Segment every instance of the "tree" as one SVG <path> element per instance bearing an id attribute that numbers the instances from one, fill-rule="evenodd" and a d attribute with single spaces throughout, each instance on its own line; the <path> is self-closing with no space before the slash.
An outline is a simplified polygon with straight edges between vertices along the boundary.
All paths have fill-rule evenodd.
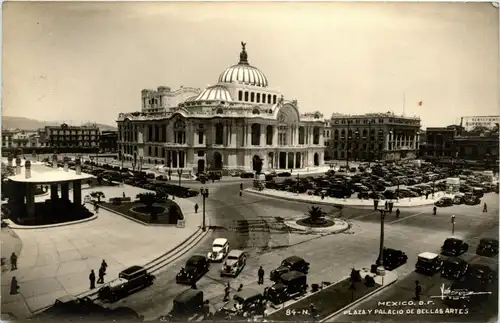
<path id="1" fill-rule="evenodd" d="M 326 216 L 326 212 L 325 212 L 319 207 L 313 206 L 309 208 L 308 213 L 309 218 L 310 222 L 318 224 L 320 223 L 324 223 L 325 222 L 324 217 Z"/>
<path id="2" fill-rule="evenodd" d="M 145 205 L 147 209 L 151 216 L 151 221 L 155 223 L 158 219 L 158 215 L 156 211 L 153 207 L 153 206 L 157 199 L 157 197 L 156 193 L 148 192 L 144 193 L 140 193 L 136 195 L 136 198 L 139 199 L 139 202 Z"/>
<path id="3" fill-rule="evenodd" d="M 168 194 L 165 189 L 160 188 L 156 190 L 156 198 L 159 200 L 164 201 L 168 199 Z"/>
<path id="4" fill-rule="evenodd" d="M 96 198 L 98 201 L 99 204 L 101 202 L 101 198 L 105 198 L 105 196 L 103 192 L 99 191 L 94 191 L 96 192 L 91 192 L 90 195 L 92 198 Z"/>

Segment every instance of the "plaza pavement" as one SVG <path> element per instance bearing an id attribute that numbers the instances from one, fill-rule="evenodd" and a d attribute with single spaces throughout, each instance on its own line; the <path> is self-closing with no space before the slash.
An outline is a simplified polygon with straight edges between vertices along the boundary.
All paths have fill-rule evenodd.
<path id="1" fill-rule="evenodd" d="M 175 198 L 181 208 L 186 220 L 186 225 L 183 229 L 175 226 L 145 226 L 108 211 L 101 208 L 95 220 L 77 224 L 39 229 L 11 229 L 21 239 L 3 239 L 7 234 L 2 228 L 2 254 L 10 264 L 10 252 L 17 251 L 18 257 L 18 270 L 3 272 L 1 277 L 2 293 L 2 313 L 12 313 L 19 318 L 27 317 L 34 311 L 52 305 L 57 298 L 67 295 L 75 295 L 89 290 L 89 273 L 92 268 L 97 275 L 102 259 L 105 259 L 108 265 L 105 281 L 116 278 L 120 271 L 131 265 L 142 265 L 175 248 L 198 230 L 201 224 L 201 212 L 194 213 L 194 205 L 198 200 Z M 147 190 L 125 185 L 113 187 L 100 187 L 81 192 L 84 196 L 94 190 L 103 192 L 107 198 L 122 196 L 123 192 L 134 199 L 136 195 Z M 17 278 L 20 287 L 18 295 L 10 295 L 10 285 L 13 275 Z M 38 200 L 44 200 L 48 196 L 40 196 Z M 22 240 L 22 249 L 18 246 Z M 207 219 L 211 218 L 209 211 Z"/>
<path id="2" fill-rule="evenodd" d="M 300 194 L 284 191 L 268 189 L 264 189 L 260 191 L 253 188 L 248 188 L 244 191 L 254 194 L 281 199 L 315 204 L 337 206 L 355 206 L 360 207 L 373 208 L 373 200 L 371 199 L 367 200 L 358 198 L 354 196 L 345 199 L 333 198 L 326 195 L 323 199 L 319 196 L 304 194 Z M 424 196 L 409 198 L 403 198 L 394 201 L 394 209 L 399 208 L 412 207 L 428 205 L 433 205 L 436 201 L 445 196 L 454 196 L 441 192 L 436 192 L 433 199 L 430 194 L 428 200 Z M 379 205 L 383 206 L 384 200 L 381 200 Z"/>

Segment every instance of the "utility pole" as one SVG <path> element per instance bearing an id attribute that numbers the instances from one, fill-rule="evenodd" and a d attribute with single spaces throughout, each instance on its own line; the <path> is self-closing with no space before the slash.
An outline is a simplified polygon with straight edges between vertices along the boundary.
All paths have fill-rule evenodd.
<path id="1" fill-rule="evenodd" d="M 377 272 L 379 276 L 384 276 L 385 274 L 385 269 L 383 264 L 384 252 L 384 224 L 385 216 L 387 209 L 382 209 L 384 210 L 379 210 L 381 215 L 381 219 L 380 224 L 381 222 L 380 239 L 380 247 Z"/>

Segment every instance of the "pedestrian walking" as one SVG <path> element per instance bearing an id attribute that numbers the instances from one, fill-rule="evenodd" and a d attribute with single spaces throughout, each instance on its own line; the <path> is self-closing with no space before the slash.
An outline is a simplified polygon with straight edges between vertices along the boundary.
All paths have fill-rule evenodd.
<path id="1" fill-rule="evenodd" d="M 240 183 L 240 190 L 243 190 L 243 183 Z"/>
<path id="2" fill-rule="evenodd" d="M 483 210 L 483 212 L 487 212 L 487 205 L 488 204 L 484 203 Z"/>
<path id="3" fill-rule="evenodd" d="M 224 301 L 228 301 L 230 297 L 230 283 L 228 282 L 224 290 Z"/>
<path id="4" fill-rule="evenodd" d="M 239 194 L 240 198 L 242 195 L 243 190 L 241 190 L 240 188 Z"/>
<path id="5" fill-rule="evenodd" d="M 95 204 L 95 212 L 98 213 L 99 213 L 99 205 L 97 204 Z"/>
<path id="6" fill-rule="evenodd" d="M 315 320 L 318 318 L 318 315 L 316 307 L 311 302 L 310 307 L 310 313 L 311 317 Z"/>
<path id="7" fill-rule="evenodd" d="M 421 287 L 421 286 L 418 280 L 416 280 L 415 283 L 415 299 L 418 301 L 420 301 Z"/>
<path id="8" fill-rule="evenodd" d="M 10 257 L 11 266 L 11 270 L 16 270 L 17 268 L 17 256 L 13 251 Z"/>
<path id="9" fill-rule="evenodd" d="M 101 266 L 104 270 L 104 272 L 105 274 L 108 266 L 105 260 L 103 258 L 101 265 Z"/>
<path id="10" fill-rule="evenodd" d="M 386 200 L 385 204 L 385 208 L 387 211 L 388 207 L 388 203 Z"/>
<path id="11" fill-rule="evenodd" d="M 16 276 L 12 277 L 11 281 L 10 294 L 13 295 L 18 294 L 19 290 L 19 287 L 18 282 Z"/>
<path id="12" fill-rule="evenodd" d="M 392 201 L 388 203 L 389 213 L 392 214 L 392 210 L 393 210 L 394 203 Z"/>
<path id="13" fill-rule="evenodd" d="M 103 284 L 104 282 L 105 271 L 104 267 L 101 266 L 98 273 L 99 279 L 98 277 L 97 284 Z"/>
<path id="14" fill-rule="evenodd" d="M 396 218 L 399 218 L 400 214 L 400 212 L 399 207 L 396 211 Z"/>
<path id="15" fill-rule="evenodd" d="M 433 215 L 436 215 L 437 211 L 437 207 L 434 206 L 433 209 Z"/>
<path id="16" fill-rule="evenodd" d="M 429 193 L 430 192 L 426 192 L 425 196 L 427 201 L 429 194 Z"/>
<path id="17" fill-rule="evenodd" d="M 127 197 L 126 196 L 125 192 L 123 192 L 123 198 Z"/>
<path id="18" fill-rule="evenodd" d="M 241 292 L 243 288 L 243 284 L 240 284 L 237 290 L 237 292 Z"/>
<path id="19" fill-rule="evenodd" d="M 195 213 L 197 213 L 199 208 L 198 204 L 195 204 L 194 209 L 195 209 Z"/>
<path id="20" fill-rule="evenodd" d="M 89 275 L 90 284 L 90 288 L 91 290 L 95 288 L 96 277 L 94 271 L 95 270 L 91 270 L 91 273 Z"/>
<path id="21" fill-rule="evenodd" d="M 377 210 L 378 208 L 379 200 L 378 199 L 374 199 L 374 210 Z"/>
<path id="22" fill-rule="evenodd" d="M 258 271 L 258 284 L 261 285 L 263 284 L 264 280 L 264 274 L 265 274 L 263 269 L 261 265 Z"/>

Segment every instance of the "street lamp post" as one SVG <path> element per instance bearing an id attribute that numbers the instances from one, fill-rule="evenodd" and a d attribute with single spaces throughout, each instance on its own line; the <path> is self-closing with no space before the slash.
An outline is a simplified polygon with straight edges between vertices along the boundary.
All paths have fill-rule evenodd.
<path id="1" fill-rule="evenodd" d="M 452 236 L 454 236 L 455 228 L 455 215 L 453 215 L 451 216 L 452 230 Z"/>
<path id="2" fill-rule="evenodd" d="M 202 229 L 204 231 L 206 231 L 206 219 L 205 202 L 206 198 L 208 198 L 209 194 L 208 188 L 201 188 L 200 192 L 201 192 L 203 199 L 203 206 Z"/>
<path id="3" fill-rule="evenodd" d="M 179 184 L 179 188 L 181 185 L 181 177 L 183 173 L 183 170 L 182 169 L 178 169 L 177 174 L 178 172 Z"/>
<path id="4" fill-rule="evenodd" d="M 383 210 L 379 210 L 381 215 L 381 219 L 380 242 L 380 247 L 378 263 L 377 274 L 381 276 L 385 275 L 385 269 L 383 263 L 384 240 L 384 225 L 385 215 L 387 211 L 386 209 L 381 209 Z"/>

